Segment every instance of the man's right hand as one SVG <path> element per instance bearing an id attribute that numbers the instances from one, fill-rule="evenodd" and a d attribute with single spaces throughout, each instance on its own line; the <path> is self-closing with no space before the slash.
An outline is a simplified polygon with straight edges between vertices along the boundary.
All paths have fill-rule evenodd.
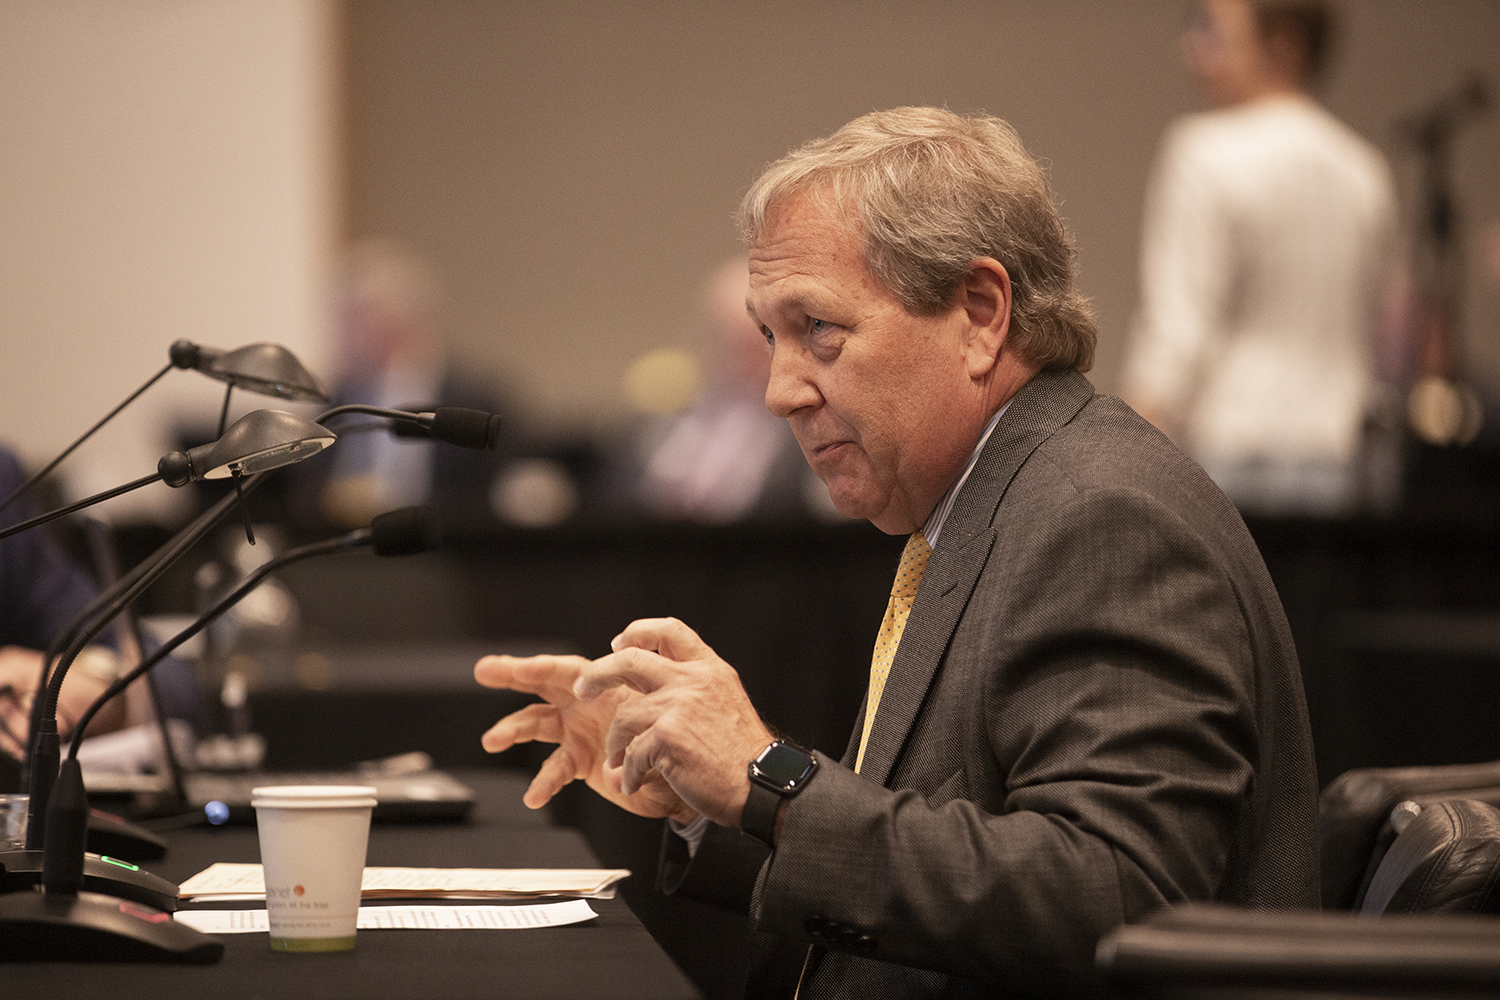
<path id="1" fill-rule="evenodd" d="M 496 754 L 522 742 L 539 741 L 559 744 L 539 770 L 523 799 L 528 808 L 541 808 L 572 780 L 582 779 L 597 793 L 634 814 L 653 818 L 670 817 L 684 824 L 697 819 L 697 813 L 683 802 L 659 775 L 651 773 L 635 792 L 627 796 L 621 789 L 621 767 L 607 767 L 606 739 L 619 704 L 642 696 L 624 685 L 584 701 L 575 696 L 573 687 L 588 662 L 584 657 L 544 655 L 523 658 L 499 655 L 482 657 L 475 666 L 475 678 L 483 685 L 539 695 L 544 701 L 529 705 L 500 720 L 481 738 L 485 750 Z"/>

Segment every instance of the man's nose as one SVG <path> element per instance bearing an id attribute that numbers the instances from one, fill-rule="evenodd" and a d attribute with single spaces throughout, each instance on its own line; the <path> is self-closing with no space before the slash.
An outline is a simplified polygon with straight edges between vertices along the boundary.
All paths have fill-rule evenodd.
<path id="1" fill-rule="evenodd" d="M 777 417 L 786 418 L 796 411 L 805 407 L 818 405 L 822 397 L 799 353 L 790 347 L 778 346 L 772 353 L 771 368 L 765 398 L 767 409 Z"/>

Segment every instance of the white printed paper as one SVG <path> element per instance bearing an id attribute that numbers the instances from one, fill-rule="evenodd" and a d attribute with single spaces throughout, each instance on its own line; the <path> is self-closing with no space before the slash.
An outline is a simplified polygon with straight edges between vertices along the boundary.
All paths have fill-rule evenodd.
<path id="1" fill-rule="evenodd" d="M 425 905 L 367 906 L 359 909 L 357 924 L 359 930 L 404 929 L 460 930 L 465 929 L 521 929 L 560 926 L 594 919 L 597 915 L 585 900 L 576 899 L 554 903 L 519 905 L 481 905 L 459 906 Z M 268 912 L 263 909 L 249 910 L 179 910 L 173 916 L 177 921 L 207 934 L 269 933 Z"/>
<path id="2" fill-rule="evenodd" d="M 561 895 L 610 898 L 615 884 L 631 873 L 627 870 L 581 869 L 509 869 L 370 867 L 363 869 L 362 898 L 535 898 Z M 260 864 L 217 863 L 183 882 L 179 888 L 180 897 L 226 901 L 265 898 L 263 873 Z"/>

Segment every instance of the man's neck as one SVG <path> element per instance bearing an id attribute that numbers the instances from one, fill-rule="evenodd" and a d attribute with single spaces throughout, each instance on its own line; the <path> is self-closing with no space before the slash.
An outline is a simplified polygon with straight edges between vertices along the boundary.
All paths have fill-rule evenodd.
<path id="1" fill-rule="evenodd" d="M 1275 77 L 1264 77 L 1253 82 L 1231 100 L 1223 102 L 1220 106 L 1225 108 L 1240 107 L 1273 99 L 1288 98 L 1312 99 L 1310 93 L 1296 82 Z"/>

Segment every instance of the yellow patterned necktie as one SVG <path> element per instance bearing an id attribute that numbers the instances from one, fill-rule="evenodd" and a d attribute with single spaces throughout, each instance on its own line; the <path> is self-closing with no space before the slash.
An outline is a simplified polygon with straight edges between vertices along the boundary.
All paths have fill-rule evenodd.
<path id="1" fill-rule="evenodd" d="M 872 657 L 867 703 L 860 745 L 855 766 L 856 773 L 861 769 L 873 722 L 890 669 L 923 574 L 930 558 L 932 550 L 922 531 L 911 534 L 904 549 Z"/>

